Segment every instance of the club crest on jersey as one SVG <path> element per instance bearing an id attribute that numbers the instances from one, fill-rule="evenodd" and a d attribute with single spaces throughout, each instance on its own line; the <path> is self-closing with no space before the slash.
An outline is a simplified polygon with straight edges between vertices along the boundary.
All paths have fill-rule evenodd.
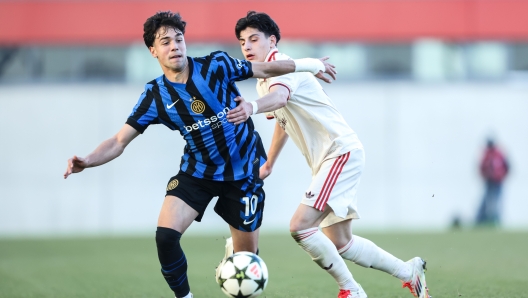
<path id="1" fill-rule="evenodd" d="M 202 114 L 205 110 L 205 105 L 203 101 L 198 100 L 197 101 L 195 97 L 192 98 L 194 99 L 191 104 L 191 109 L 194 113 L 198 114 Z"/>
<path id="2" fill-rule="evenodd" d="M 175 179 L 171 181 L 170 182 L 167 187 L 166 191 L 170 191 L 174 189 L 179 185 L 179 181 L 176 179 Z"/>

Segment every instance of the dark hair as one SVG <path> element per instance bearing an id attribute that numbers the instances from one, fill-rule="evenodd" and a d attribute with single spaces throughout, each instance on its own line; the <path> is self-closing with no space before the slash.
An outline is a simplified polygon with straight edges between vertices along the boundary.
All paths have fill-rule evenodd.
<path id="1" fill-rule="evenodd" d="M 277 24 L 273 20 L 270 16 L 265 13 L 258 13 L 254 11 L 249 11 L 246 16 L 238 20 L 235 27 L 235 32 L 237 39 L 240 38 L 240 33 L 248 27 L 254 28 L 264 33 L 266 37 L 273 35 L 276 37 L 276 43 L 278 43 L 280 39 L 280 30 Z"/>
<path id="2" fill-rule="evenodd" d="M 148 18 L 144 24 L 144 29 L 143 38 L 146 46 L 150 48 L 154 43 L 156 37 L 156 33 L 159 28 L 164 27 L 167 29 L 172 28 L 181 31 L 183 35 L 185 32 L 186 22 L 182 20 L 179 13 L 174 13 L 170 11 L 161 11 Z"/>

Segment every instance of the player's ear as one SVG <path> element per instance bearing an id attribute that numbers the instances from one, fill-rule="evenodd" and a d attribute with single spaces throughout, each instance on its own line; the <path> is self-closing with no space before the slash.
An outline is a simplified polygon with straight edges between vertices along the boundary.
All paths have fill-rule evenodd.
<path id="1" fill-rule="evenodd" d="M 149 50 L 151 54 L 154 58 L 157 58 L 158 56 L 156 50 L 152 45 L 150 48 L 149 46 Z"/>
<path id="2" fill-rule="evenodd" d="M 274 35 L 270 35 L 270 44 L 271 48 L 274 48 L 276 45 L 276 36 Z"/>

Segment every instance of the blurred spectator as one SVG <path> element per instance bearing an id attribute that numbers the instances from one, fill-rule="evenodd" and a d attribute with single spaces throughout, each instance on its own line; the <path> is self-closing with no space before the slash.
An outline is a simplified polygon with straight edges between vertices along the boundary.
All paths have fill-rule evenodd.
<path id="1" fill-rule="evenodd" d="M 485 193 L 478 211 L 476 222 L 477 226 L 498 226 L 501 220 L 500 211 L 500 203 L 502 187 L 503 182 L 509 171 L 509 164 L 503 153 L 497 147 L 493 139 L 488 139 L 486 148 L 480 166 L 480 172 L 485 181 Z"/>

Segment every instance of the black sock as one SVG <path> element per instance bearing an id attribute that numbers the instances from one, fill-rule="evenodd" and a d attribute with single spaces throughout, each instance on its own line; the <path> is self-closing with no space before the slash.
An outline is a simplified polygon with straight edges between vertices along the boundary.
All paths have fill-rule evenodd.
<path id="1" fill-rule="evenodd" d="M 180 239 L 182 234 L 175 230 L 168 228 L 158 227 L 156 233 L 156 241 L 159 259 L 161 266 L 161 272 L 169 286 L 174 292 L 177 297 L 184 297 L 190 292 L 190 288 L 186 273 L 187 271 L 187 262 L 183 251 L 180 244 Z"/>

